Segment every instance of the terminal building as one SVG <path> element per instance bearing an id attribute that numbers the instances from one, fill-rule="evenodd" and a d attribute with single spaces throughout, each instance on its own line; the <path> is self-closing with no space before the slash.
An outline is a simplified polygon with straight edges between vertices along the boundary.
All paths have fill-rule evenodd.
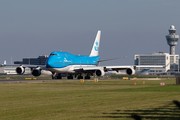
<path id="1" fill-rule="evenodd" d="M 148 54 L 139 54 L 134 56 L 134 64 L 137 65 L 161 65 L 165 67 L 160 68 L 162 67 L 156 67 L 152 68 L 151 66 L 151 68 L 143 67 L 137 68 L 138 71 L 140 71 L 144 69 L 150 69 L 149 73 L 150 75 L 154 75 L 158 74 L 163 75 L 168 74 L 168 72 L 175 73 L 173 72 L 178 72 L 179 64 L 179 55 L 170 55 L 169 53 L 165 53 L 161 52 L 160 53 Z"/>
<path id="2" fill-rule="evenodd" d="M 166 36 L 167 43 L 170 47 L 170 53 L 165 53 L 161 52 L 152 54 L 136 54 L 134 57 L 134 64 L 137 65 L 159 65 L 166 66 L 162 68 L 158 67 L 151 68 L 143 67 L 138 68 L 137 70 L 140 71 L 144 69 L 150 69 L 149 74 L 151 75 L 155 75 L 159 74 L 162 75 L 171 74 L 171 75 L 176 73 L 179 72 L 179 55 L 175 54 L 175 46 L 177 45 L 179 37 L 179 35 L 176 35 L 176 30 L 174 26 L 172 25 L 171 25 L 169 30 L 169 34 L 167 35 Z"/>
<path id="3" fill-rule="evenodd" d="M 46 63 L 47 58 L 48 60 L 48 55 L 42 55 L 37 58 L 23 58 L 23 60 L 21 61 L 14 61 L 14 64 L 23 64 L 36 65 L 45 65 Z"/>

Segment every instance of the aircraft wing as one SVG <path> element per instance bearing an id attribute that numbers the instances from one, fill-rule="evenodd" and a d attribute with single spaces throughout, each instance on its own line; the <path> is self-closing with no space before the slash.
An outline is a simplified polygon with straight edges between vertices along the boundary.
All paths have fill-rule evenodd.
<path id="1" fill-rule="evenodd" d="M 43 70 L 47 70 L 47 69 L 45 65 L 34 65 L 20 64 L 14 64 L 10 65 L 2 64 L 1 67 L 12 66 L 16 67 L 20 66 L 24 68 L 38 68 Z"/>
<path id="2" fill-rule="evenodd" d="M 135 66 L 106 66 L 107 71 L 112 71 L 125 70 L 129 68 L 135 69 Z"/>
<path id="3" fill-rule="evenodd" d="M 129 73 L 130 75 L 135 73 L 135 69 L 134 71 L 135 67 L 133 66 L 89 66 L 85 67 L 81 66 L 83 67 L 74 67 L 74 71 L 78 72 L 82 72 L 87 73 L 87 72 L 92 73 L 94 73 L 98 76 L 102 76 L 106 73 L 105 72 L 109 71 L 113 71 L 126 70 L 128 75 Z"/>
<path id="4" fill-rule="evenodd" d="M 102 69 L 104 67 L 102 66 L 93 66 L 87 67 L 89 66 L 85 67 L 83 66 L 81 67 L 74 67 L 74 71 L 81 70 L 85 70 L 83 71 L 89 70 L 93 70 Z"/>
<path id="5" fill-rule="evenodd" d="M 75 72 L 77 70 L 86 70 L 84 71 L 89 70 L 94 70 L 103 69 L 109 71 L 115 70 L 113 71 L 119 70 L 123 70 L 134 67 L 135 66 L 93 66 L 87 67 L 89 66 L 85 67 L 84 66 L 80 67 L 74 67 Z"/>
<path id="6" fill-rule="evenodd" d="M 158 65 L 160 66 L 154 65 L 143 65 L 135 66 L 137 65 L 133 65 L 131 66 L 91 66 L 87 67 L 89 66 L 85 67 L 84 66 L 80 67 L 74 67 L 74 71 L 78 72 L 82 72 L 86 73 L 89 72 L 94 73 L 98 76 L 102 76 L 106 73 L 103 72 L 114 71 L 118 72 L 120 70 L 126 70 L 126 72 L 128 75 L 132 75 L 135 74 L 135 69 L 138 67 L 146 67 L 150 68 L 159 67 L 166 67 L 164 66 Z"/>
<path id="7" fill-rule="evenodd" d="M 30 68 L 31 70 L 32 75 L 35 76 L 40 76 L 42 72 L 43 71 L 41 70 L 45 70 L 43 72 L 48 71 L 49 71 L 46 67 L 45 65 L 34 65 L 20 64 L 6 65 L 8 64 L 2 64 L 1 67 L 12 66 L 16 67 L 15 71 L 16 71 L 17 74 L 21 74 L 20 75 L 25 73 L 25 68 Z"/>

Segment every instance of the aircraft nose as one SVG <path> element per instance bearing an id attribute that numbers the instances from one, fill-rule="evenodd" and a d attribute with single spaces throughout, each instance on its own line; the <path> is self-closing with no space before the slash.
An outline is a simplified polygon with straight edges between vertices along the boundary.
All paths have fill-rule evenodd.
<path id="1" fill-rule="evenodd" d="M 51 68 L 52 66 L 52 62 L 49 58 L 46 62 L 46 66 L 47 68 Z"/>

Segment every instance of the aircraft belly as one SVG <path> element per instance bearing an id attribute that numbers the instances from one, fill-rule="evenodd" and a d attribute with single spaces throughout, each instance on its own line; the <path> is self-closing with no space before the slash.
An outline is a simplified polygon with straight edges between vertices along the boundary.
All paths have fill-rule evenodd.
<path id="1" fill-rule="evenodd" d="M 49 68 L 47 69 L 53 72 L 60 73 L 73 73 L 77 72 L 73 70 L 75 69 L 73 68 L 78 67 L 91 67 L 95 65 L 71 65 L 66 67 L 60 68 Z"/>
<path id="2" fill-rule="evenodd" d="M 58 73 L 75 73 L 75 71 L 69 70 L 71 67 L 72 66 L 66 66 L 68 67 L 60 68 L 48 68 L 50 71 Z"/>

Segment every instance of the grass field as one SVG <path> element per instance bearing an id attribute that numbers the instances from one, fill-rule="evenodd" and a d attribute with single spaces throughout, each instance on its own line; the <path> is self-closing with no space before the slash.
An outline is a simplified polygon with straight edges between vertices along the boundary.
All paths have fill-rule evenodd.
<path id="1" fill-rule="evenodd" d="M 13 119 L 14 120 L 56 120 L 60 119 L 65 120 L 80 120 L 78 119 L 87 120 L 128 120 L 133 120 L 139 118 L 143 120 L 150 119 L 165 120 L 180 119 L 180 107 L 178 107 L 180 99 L 180 86 L 175 84 L 175 80 L 157 80 L 152 81 L 148 80 L 143 85 L 143 80 L 136 80 L 137 84 L 135 86 L 133 80 L 99 80 L 99 82 L 95 82 L 91 80 L 89 80 L 82 83 L 79 81 L 66 81 L 48 82 L 44 82 L 5 84 L 0 84 L 0 119 L 5 120 Z M 160 86 L 160 82 L 164 82 L 166 86 Z"/>

